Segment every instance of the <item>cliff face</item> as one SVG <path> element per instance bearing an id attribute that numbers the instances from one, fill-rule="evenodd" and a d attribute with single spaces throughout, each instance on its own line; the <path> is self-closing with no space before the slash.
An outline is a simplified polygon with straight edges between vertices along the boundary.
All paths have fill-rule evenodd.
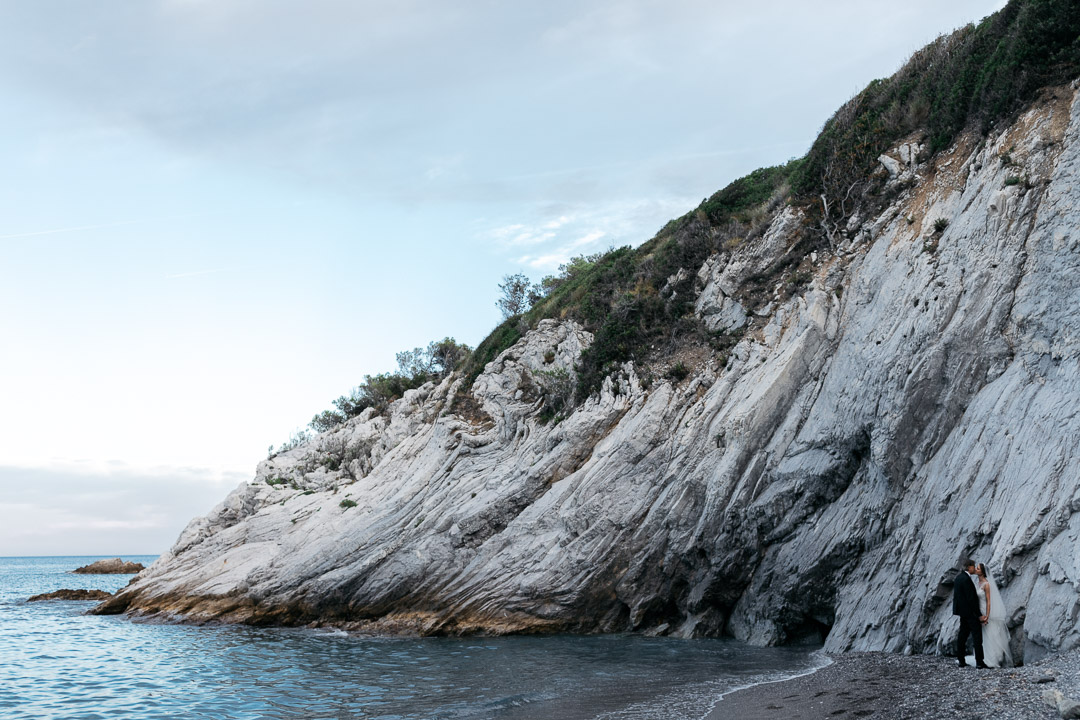
<path id="1" fill-rule="evenodd" d="M 895 199 L 880 216 L 851 218 L 832 250 L 803 258 L 798 271 L 808 280 L 787 300 L 773 302 L 743 290 L 791 251 L 804 218 L 796 207 L 779 208 L 763 238 L 711 257 L 697 273 L 697 311 L 712 330 L 747 331 L 729 355 L 697 356 L 683 381 L 642 379 L 629 363 L 565 420 L 544 424 L 539 417 L 544 391 L 560 368 L 569 372 L 592 336 L 571 322 L 546 320 L 488 366 L 472 387 L 487 416 L 471 421 L 448 410 L 462 382 L 455 377 L 408 392 L 384 417 L 367 412 L 303 447 L 261 463 L 253 482 L 239 486 L 212 514 L 192 522 L 171 550 L 98 611 L 177 614 L 193 620 L 294 623 L 327 622 L 370 631 L 430 633 L 635 630 L 689 636 L 728 633 L 753 643 L 781 643 L 825 636 L 827 650 L 934 651 L 952 642 L 951 581 L 959 557 L 969 554 L 991 566 L 1009 611 L 1016 658 L 1080 645 L 1080 103 L 1075 87 L 1058 88 L 1006 129 L 983 139 L 965 136 L 949 151 L 928 159 L 914 136 L 880 160 Z"/>

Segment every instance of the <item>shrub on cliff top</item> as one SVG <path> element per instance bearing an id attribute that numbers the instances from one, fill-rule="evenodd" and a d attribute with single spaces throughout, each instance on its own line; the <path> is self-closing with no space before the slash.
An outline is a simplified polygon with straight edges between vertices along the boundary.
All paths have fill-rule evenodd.
<path id="1" fill-rule="evenodd" d="M 1011 0 L 1005 8 L 980 22 L 939 38 L 919 51 L 892 77 L 874 81 L 836 112 L 825 125 L 792 180 L 793 189 L 820 214 L 838 225 L 852 207 L 840 208 L 875 169 L 878 156 L 915 131 L 926 131 L 931 154 L 947 148 L 963 129 L 973 125 L 984 133 L 994 124 L 1018 113 L 1042 87 L 1068 82 L 1080 75 L 1080 5 L 1074 0 Z"/>
<path id="2" fill-rule="evenodd" d="M 979 23 L 938 39 L 918 52 L 891 78 L 873 81 L 829 120 L 805 157 L 781 166 L 760 169 L 729 184 L 686 215 L 667 224 L 656 237 L 635 250 L 621 248 L 581 263 L 563 278 L 545 279 L 546 292 L 524 316 L 530 327 L 544 317 L 574 318 L 595 334 L 595 342 L 582 356 L 577 387 L 579 400 L 596 391 L 605 376 L 626 360 L 642 360 L 655 345 L 674 342 L 679 336 L 701 331 L 690 312 L 692 277 L 677 277 L 679 269 L 696 270 L 711 253 L 731 248 L 761 232 L 763 209 L 772 209 L 791 192 L 828 233 L 848 218 L 858 200 L 873 188 L 870 178 L 880 155 L 915 130 L 926 130 L 931 153 L 948 147 L 964 128 L 973 124 L 983 131 L 1021 110 L 1042 86 L 1063 83 L 1080 75 L 1080 7 L 1075 0 L 1012 0 L 1004 9 Z M 793 264 L 825 241 L 806 232 L 790 259 Z M 496 343 L 500 349 L 510 346 L 505 328 L 495 331 L 504 342 Z M 762 287 L 776 280 L 772 275 L 756 279 Z M 777 267 L 773 276 L 790 268 Z"/>
<path id="3" fill-rule="evenodd" d="M 795 160 L 785 165 L 760 169 L 733 182 L 702 202 L 694 211 L 668 223 L 654 238 L 635 250 L 624 246 L 599 255 L 575 258 L 562 267 L 559 276 L 545 278 L 541 284 L 545 291 L 523 318 L 528 327 L 545 318 L 574 319 L 595 335 L 593 344 L 583 353 L 579 364 L 576 395 L 579 402 L 598 390 L 604 378 L 625 361 L 642 361 L 655 350 L 659 351 L 689 335 L 704 335 L 703 328 L 692 312 L 694 272 L 712 254 L 764 230 L 760 209 L 786 198 L 786 183 L 801 161 Z"/>
<path id="4" fill-rule="evenodd" d="M 453 367 L 464 370 L 466 392 L 486 365 L 543 318 L 574 319 L 595 335 L 594 344 L 583 353 L 578 370 L 577 393 L 578 401 L 597 391 L 604 378 L 625 361 L 643 361 L 650 354 L 703 331 L 692 310 L 694 272 L 712 253 L 730 250 L 762 233 L 770 211 L 790 197 L 820 222 L 821 232 L 805 229 L 783 263 L 748 281 L 752 288 L 769 289 L 782 276 L 841 227 L 859 201 L 870 196 L 878 157 L 908 135 L 924 130 L 931 153 L 948 147 L 963 129 L 973 125 L 984 131 L 1021 110 L 1041 87 L 1067 82 L 1080 74 L 1080 9 L 1076 0 L 1011 0 L 1004 9 L 980 22 L 941 37 L 919 51 L 892 77 L 874 81 L 830 118 L 805 157 L 780 166 L 760 169 L 732 182 L 689 213 L 668 223 L 655 237 L 635 250 L 624 246 L 599 255 L 576 257 L 538 285 L 528 288 L 522 276 L 507 276 L 500 288 L 512 302 L 501 307 L 507 317 L 471 354 L 462 355 Z M 313 419 L 313 427 L 344 420 L 368 407 L 383 407 L 404 391 L 427 380 L 429 373 L 408 371 L 368 377 L 351 395 L 334 401 L 338 412 L 328 411 Z"/>
<path id="5" fill-rule="evenodd" d="M 397 372 L 364 376 L 364 381 L 349 393 L 333 400 L 334 410 L 326 410 L 314 416 L 308 426 L 317 433 L 325 432 L 372 407 L 380 412 L 407 391 L 418 387 L 431 380 L 437 380 L 466 365 L 473 350 L 466 345 L 456 342 L 451 336 L 438 341 L 433 341 L 425 348 L 416 348 L 395 354 L 398 365 Z M 271 447 L 271 455 L 276 452 Z"/>

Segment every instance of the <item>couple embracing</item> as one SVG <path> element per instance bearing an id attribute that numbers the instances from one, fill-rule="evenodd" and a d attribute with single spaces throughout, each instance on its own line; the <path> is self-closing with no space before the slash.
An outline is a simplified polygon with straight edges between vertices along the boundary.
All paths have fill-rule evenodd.
<path id="1" fill-rule="evenodd" d="M 983 564 L 967 559 L 963 561 L 963 569 L 955 578 L 953 584 L 953 614 L 959 616 L 960 627 L 956 643 L 956 648 L 960 666 L 965 667 L 973 658 L 976 668 L 1005 667 L 1013 665 L 1009 646 L 1009 635 L 1005 620 L 1006 612 L 996 585 Z M 965 655 L 969 636 L 973 640 L 974 658 Z"/>

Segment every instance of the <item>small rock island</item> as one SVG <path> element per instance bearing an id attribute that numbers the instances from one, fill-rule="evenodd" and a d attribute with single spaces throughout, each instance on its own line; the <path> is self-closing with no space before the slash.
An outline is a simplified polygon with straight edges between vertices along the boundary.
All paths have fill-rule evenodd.
<path id="1" fill-rule="evenodd" d="M 95 601 L 101 601 L 112 597 L 112 594 L 106 591 L 94 589 L 90 590 L 84 589 L 61 589 L 56 591 L 31 596 L 27 601 L 30 602 L 50 600 Z"/>
<path id="2" fill-rule="evenodd" d="M 74 574 L 134 574 L 140 572 L 146 568 L 141 563 L 131 562 L 126 562 L 118 557 L 116 558 L 96 561 L 88 565 L 80 567 L 72 571 Z"/>

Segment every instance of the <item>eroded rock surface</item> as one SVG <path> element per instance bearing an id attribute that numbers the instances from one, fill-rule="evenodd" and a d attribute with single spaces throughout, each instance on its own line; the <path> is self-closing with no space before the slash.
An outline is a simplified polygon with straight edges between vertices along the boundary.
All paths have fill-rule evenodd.
<path id="1" fill-rule="evenodd" d="M 895 150 L 885 166 L 906 185 L 882 214 L 848 221 L 842 244 L 808 261 L 809 282 L 792 297 L 750 295 L 745 288 L 791 251 L 801 212 L 781 207 L 763 237 L 715 256 L 699 269 L 696 311 L 716 330 L 749 328 L 730 354 L 704 361 L 686 380 L 643 382 L 629 364 L 561 423 L 541 421 L 546 377 L 572 368 L 592 337 L 573 323 L 547 320 L 488 366 L 473 388 L 490 421 L 470 421 L 448 410 L 461 382 L 455 377 L 408 392 L 384 417 L 368 412 L 302 447 L 261 463 L 252 482 L 243 484 L 208 516 L 191 522 L 173 549 L 99 609 L 260 623 L 331 623 L 369 631 L 430 633 L 635 630 L 689 636 L 727 633 L 756 644 L 782 643 L 825 635 L 827 650 L 931 651 L 949 646 L 955 627 L 948 600 L 953 569 L 963 554 L 988 562 L 1009 608 L 1015 658 L 1080 646 L 1080 144 L 1080 114 L 1070 89 L 984 141 L 966 136 L 949 152 L 928 159 L 914 140 Z"/>

